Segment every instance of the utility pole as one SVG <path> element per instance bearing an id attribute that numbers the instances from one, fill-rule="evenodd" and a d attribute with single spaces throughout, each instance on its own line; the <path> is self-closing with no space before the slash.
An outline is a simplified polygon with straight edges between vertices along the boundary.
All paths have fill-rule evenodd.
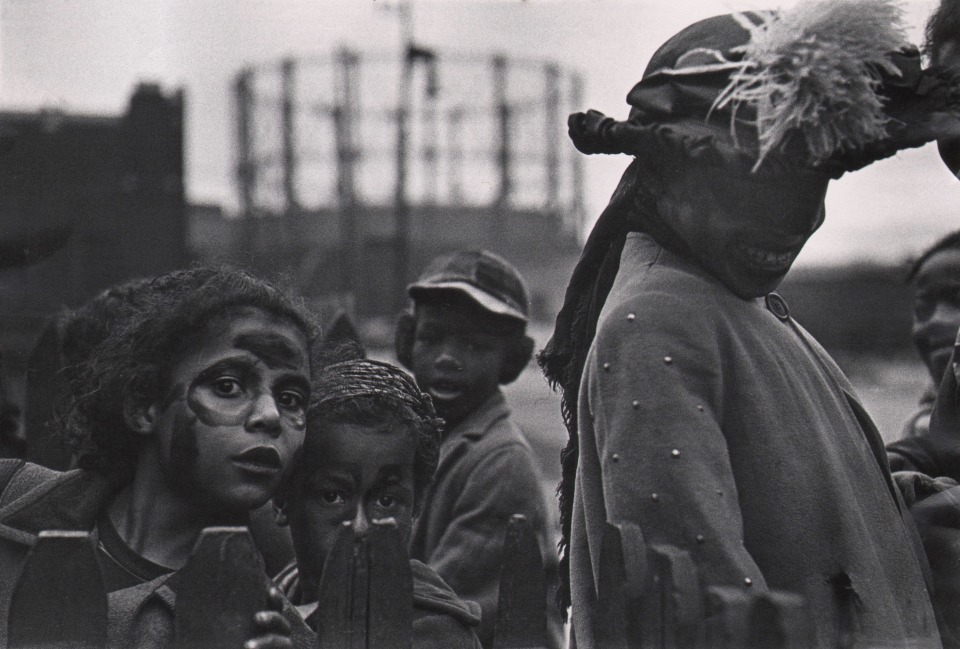
<path id="1" fill-rule="evenodd" d="M 404 0 L 397 5 L 401 28 L 402 50 L 402 64 L 398 92 L 396 150 L 396 181 L 394 195 L 395 231 L 395 295 L 401 307 L 406 303 L 405 293 L 410 265 L 410 211 L 407 193 L 408 163 L 409 116 L 412 102 L 412 83 L 414 59 L 413 20 L 411 2 Z"/>
<path id="2" fill-rule="evenodd" d="M 356 191 L 355 170 L 358 154 L 356 142 L 355 123 L 358 110 L 357 87 L 357 70 L 360 60 L 356 52 L 343 48 L 336 55 L 337 67 L 336 102 L 333 109 L 336 137 L 337 163 L 337 193 L 341 224 L 341 273 L 340 290 L 346 294 L 356 296 L 360 283 L 357 278 L 362 251 Z"/>
<path id="3" fill-rule="evenodd" d="M 282 137 L 282 158 L 283 172 L 284 212 L 289 217 L 300 212 L 300 203 L 297 195 L 296 180 L 298 164 L 297 155 L 295 148 L 296 139 L 295 125 L 296 121 L 295 90 L 295 80 L 296 62 L 291 58 L 284 58 L 280 64 L 281 88 L 281 113 L 280 118 Z"/>

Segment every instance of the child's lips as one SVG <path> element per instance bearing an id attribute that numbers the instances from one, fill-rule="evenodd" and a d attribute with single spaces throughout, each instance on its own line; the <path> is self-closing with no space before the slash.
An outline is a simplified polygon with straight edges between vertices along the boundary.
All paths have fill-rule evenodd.
<path id="1" fill-rule="evenodd" d="M 444 380 L 439 380 L 431 383 L 427 390 L 431 397 L 436 400 L 447 401 L 455 399 L 462 395 L 464 389 L 458 383 Z"/>
<path id="2" fill-rule="evenodd" d="M 249 473 L 265 475 L 272 475 L 280 471 L 282 466 L 282 462 L 278 451 L 271 447 L 258 446 L 232 458 L 234 465 Z"/>

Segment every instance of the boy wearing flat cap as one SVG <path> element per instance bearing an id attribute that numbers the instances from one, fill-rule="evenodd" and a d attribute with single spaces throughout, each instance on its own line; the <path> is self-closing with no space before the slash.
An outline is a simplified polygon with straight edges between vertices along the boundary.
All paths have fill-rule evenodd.
<path id="1" fill-rule="evenodd" d="M 539 359 L 549 379 L 561 388 L 570 439 L 562 457 L 561 518 L 565 555 L 561 565 L 576 647 L 599 647 L 597 600 L 608 586 L 598 568 L 605 524 L 637 524 L 646 544 L 670 545 L 690 555 L 703 586 L 734 587 L 749 593 L 777 589 L 802 594 L 812 621 L 811 646 L 836 646 L 838 632 L 857 646 L 941 646 L 916 534 L 888 468 L 881 438 L 839 368 L 790 315 L 787 305 L 774 291 L 813 232 L 823 223 L 827 181 L 900 150 L 959 130 L 955 83 L 920 70 L 919 53 L 904 42 L 898 10 L 889 2 L 865 0 L 804 3 L 789 12 L 718 16 L 691 25 L 662 45 L 629 95 L 630 119 L 621 123 L 594 111 L 570 116 L 570 135 L 584 153 L 625 153 L 635 156 L 591 235 L 570 281 L 553 337 Z"/>
<path id="2" fill-rule="evenodd" d="M 398 360 L 412 371 L 421 389 L 431 396 L 438 415 L 446 422 L 435 481 L 427 489 L 411 538 L 411 556 L 433 567 L 461 598 L 479 603 L 483 612 L 477 635 L 485 647 L 492 646 L 505 530 L 512 514 L 524 514 L 539 538 L 541 553 L 547 560 L 554 554 L 546 499 L 531 448 L 511 418 L 501 387 L 514 381 L 531 359 L 533 341 L 525 334 L 528 317 L 528 293 L 519 272 L 503 258 L 484 250 L 458 252 L 436 258 L 408 290 L 414 311 L 401 315 L 397 325 L 396 346 Z M 559 636 L 559 622 L 553 630 Z"/>

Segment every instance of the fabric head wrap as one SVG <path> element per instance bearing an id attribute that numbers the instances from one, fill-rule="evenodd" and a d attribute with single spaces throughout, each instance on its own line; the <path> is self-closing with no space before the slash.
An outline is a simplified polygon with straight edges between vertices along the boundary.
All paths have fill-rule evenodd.
<path id="1" fill-rule="evenodd" d="M 314 382 L 309 412 L 311 415 L 325 406 L 359 397 L 375 396 L 387 398 L 409 406 L 414 413 L 423 420 L 438 428 L 442 426 L 442 420 L 438 419 L 430 396 L 420 390 L 413 379 L 405 372 L 390 363 L 364 359 L 358 359 L 333 364 L 324 368 Z"/>
<path id="2" fill-rule="evenodd" d="M 569 605 L 567 543 L 569 539 L 575 474 L 578 458 L 577 405 L 581 374 L 601 310 L 617 272 L 627 231 L 646 231 L 666 247 L 682 253 L 684 245 L 661 218 L 639 172 L 645 164 L 668 172 L 695 161 L 741 171 L 756 177 L 814 175 L 832 179 L 903 149 L 960 133 L 960 84 L 950 71 L 936 68 L 921 69 L 919 51 L 905 41 L 898 7 L 890 0 L 822 0 L 802 4 L 785 13 L 755 12 L 709 18 L 685 28 L 656 50 L 640 82 L 629 92 L 630 118 L 621 122 L 594 111 L 571 115 L 568 124 L 572 143 L 583 153 L 623 153 L 635 156 L 592 231 L 569 282 L 553 336 L 537 359 L 550 383 L 562 390 L 562 411 L 570 436 L 562 455 L 562 481 L 559 489 L 562 541 L 560 605 Z"/>

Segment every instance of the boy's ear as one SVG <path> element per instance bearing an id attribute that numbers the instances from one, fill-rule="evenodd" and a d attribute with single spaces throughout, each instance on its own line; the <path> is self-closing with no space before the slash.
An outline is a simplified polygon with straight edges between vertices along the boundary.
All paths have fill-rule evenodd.
<path id="1" fill-rule="evenodd" d="M 411 369 L 412 363 L 412 351 L 414 342 L 416 323 L 415 315 L 409 311 L 404 311 L 398 317 L 396 324 L 394 342 L 396 355 L 399 363 L 408 369 Z"/>
<path id="2" fill-rule="evenodd" d="M 516 338 L 510 342 L 510 347 L 506 355 L 504 363 L 499 376 L 499 384 L 506 385 L 516 380 L 524 369 L 528 364 L 532 356 L 534 345 L 534 340 L 527 335 L 523 335 Z"/>
<path id="3" fill-rule="evenodd" d="M 132 432 L 142 435 L 153 434 L 159 413 L 159 407 L 156 403 L 148 405 L 129 398 L 124 402 L 124 418 L 127 425 Z"/>

